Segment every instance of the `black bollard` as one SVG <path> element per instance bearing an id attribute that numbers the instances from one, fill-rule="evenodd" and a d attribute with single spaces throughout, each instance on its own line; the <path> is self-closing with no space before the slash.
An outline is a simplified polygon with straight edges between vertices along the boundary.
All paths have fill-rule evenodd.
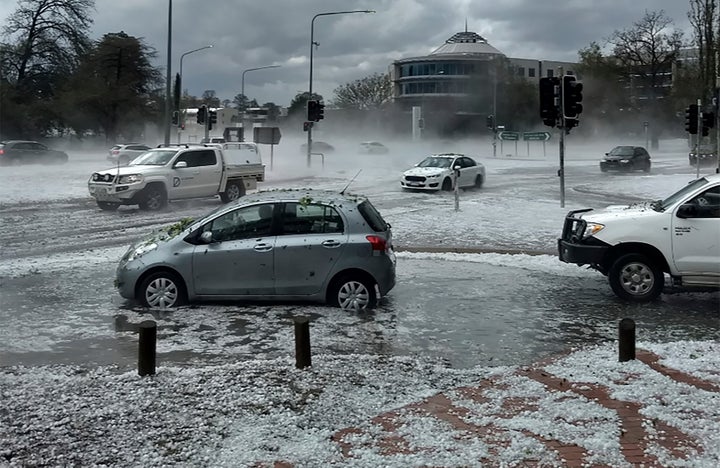
<path id="1" fill-rule="evenodd" d="M 635 332 L 636 328 L 635 323 L 631 318 L 624 318 L 619 323 L 619 362 L 624 362 L 635 359 L 636 355 L 635 344 L 636 339 Z"/>
<path id="2" fill-rule="evenodd" d="M 139 376 L 155 375 L 156 361 L 156 348 L 157 326 L 155 321 L 147 320 L 140 323 L 139 328 L 138 372 Z"/>
<path id="3" fill-rule="evenodd" d="M 294 317 L 295 344 L 296 360 L 296 367 L 300 369 L 311 366 L 311 349 L 310 344 L 309 321 L 308 317 Z"/>

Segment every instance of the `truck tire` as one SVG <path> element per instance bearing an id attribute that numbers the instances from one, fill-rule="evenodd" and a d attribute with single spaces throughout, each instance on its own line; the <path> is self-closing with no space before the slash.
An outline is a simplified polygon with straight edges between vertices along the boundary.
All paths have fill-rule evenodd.
<path id="1" fill-rule="evenodd" d="M 245 195 L 245 184 L 241 181 L 231 181 L 226 184 L 226 188 L 225 192 L 220 193 L 220 197 L 223 203 L 228 203 L 234 201 L 240 198 Z"/>
<path id="2" fill-rule="evenodd" d="M 664 276 L 663 272 L 654 261 L 644 255 L 632 253 L 621 256 L 613 263 L 608 272 L 609 283 L 614 293 L 622 299 L 634 302 L 648 302 L 654 300 L 661 294 L 664 284 Z"/>
<path id="3" fill-rule="evenodd" d="M 139 202 L 139 205 L 142 210 L 153 211 L 157 211 L 163 209 L 167 203 L 167 194 L 164 188 L 158 184 L 152 184 L 144 189 Z"/>

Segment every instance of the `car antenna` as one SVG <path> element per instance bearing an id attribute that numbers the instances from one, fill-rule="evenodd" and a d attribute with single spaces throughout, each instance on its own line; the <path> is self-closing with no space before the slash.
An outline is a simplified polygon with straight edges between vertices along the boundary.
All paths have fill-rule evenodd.
<path id="1" fill-rule="evenodd" d="M 348 183 L 339 194 L 344 195 L 345 192 L 352 182 L 355 180 L 362 170 L 361 168 L 356 174 Z"/>

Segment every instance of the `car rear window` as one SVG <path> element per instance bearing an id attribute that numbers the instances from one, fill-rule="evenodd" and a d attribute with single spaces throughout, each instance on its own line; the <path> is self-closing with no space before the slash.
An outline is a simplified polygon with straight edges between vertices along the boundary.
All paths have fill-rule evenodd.
<path id="1" fill-rule="evenodd" d="M 384 220 L 382 216 L 370 202 L 369 200 L 365 200 L 358 205 L 358 209 L 361 214 L 373 231 L 378 232 L 385 232 L 389 227 L 388 223 Z"/>

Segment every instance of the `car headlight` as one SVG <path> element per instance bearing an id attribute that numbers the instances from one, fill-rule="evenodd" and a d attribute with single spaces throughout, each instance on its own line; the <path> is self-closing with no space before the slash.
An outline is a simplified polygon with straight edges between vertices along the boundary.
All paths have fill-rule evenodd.
<path id="1" fill-rule="evenodd" d="M 119 177 L 118 183 L 121 184 L 128 184 L 142 182 L 143 178 L 141 174 L 131 174 L 129 175 L 124 175 Z"/>
<path id="2" fill-rule="evenodd" d="M 425 177 L 430 178 L 437 178 L 441 176 L 438 174 L 432 174 Z"/>
<path id="3" fill-rule="evenodd" d="M 589 222 L 586 225 L 585 230 L 583 234 L 583 239 L 585 239 L 594 235 L 606 227 L 602 224 Z"/>
<path id="4" fill-rule="evenodd" d="M 631 161 L 628 159 L 621 159 L 620 162 L 623 163 L 627 163 Z"/>
<path id="5" fill-rule="evenodd" d="M 158 247 L 158 244 L 153 242 L 140 245 L 130 249 L 126 254 L 123 259 L 124 263 L 132 261 L 154 250 Z"/>

